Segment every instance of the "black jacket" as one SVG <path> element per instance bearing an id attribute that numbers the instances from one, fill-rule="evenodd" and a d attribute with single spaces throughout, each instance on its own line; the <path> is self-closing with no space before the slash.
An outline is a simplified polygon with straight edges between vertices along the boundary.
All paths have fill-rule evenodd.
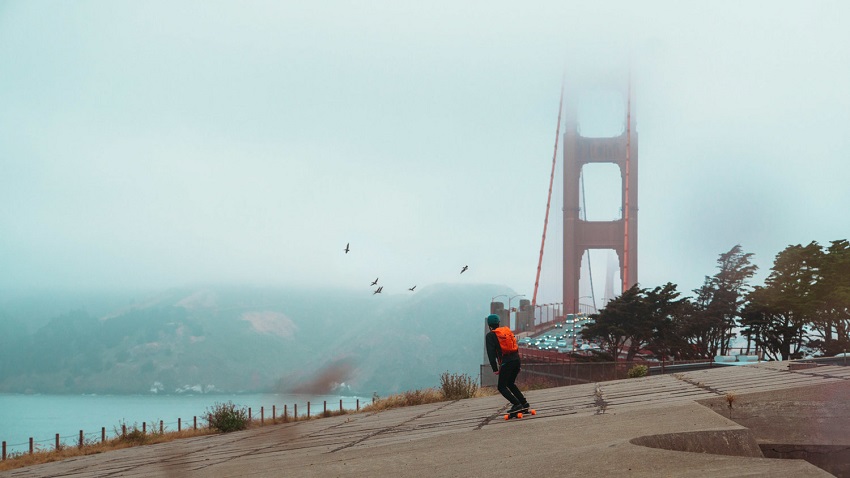
<path id="1" fill-rule="evenodd" d="M 485 335 L 485 344 L 488 357 L 491 366 L 494 372 L 498 371 L 500 364 L 511 361 L 519 361 L 520 359 L 518 352 L 509 353 L 503 356 L 501 348 L 496 334 L 492 330 Z"/>

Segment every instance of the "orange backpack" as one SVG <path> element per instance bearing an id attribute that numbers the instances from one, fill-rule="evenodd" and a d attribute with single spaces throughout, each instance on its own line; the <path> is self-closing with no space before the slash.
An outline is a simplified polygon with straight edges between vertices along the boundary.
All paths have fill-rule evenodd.
<path id="1" fill-rule="evenodd" d="M 508 326 L 495 328 L 493 331 L 496 335 L 503 354 L 513 353 L 518 351 L 518 347 L 516 338 Z"/>

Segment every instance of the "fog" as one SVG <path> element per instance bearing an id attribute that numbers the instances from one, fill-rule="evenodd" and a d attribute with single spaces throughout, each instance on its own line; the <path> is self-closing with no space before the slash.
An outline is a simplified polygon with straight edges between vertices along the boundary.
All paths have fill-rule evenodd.
<path id="1" fill-rule="evenodd" d="M 569 101 L 579 101 L 579 85 L 592 85 L 604 70 L 632 79 L 639 140 L 639 280 L 648 287 L 671 281 L 687 292 L 713 273 L 717 256 L 737 244 L 753 254 L 762 278 L 778 252 L 790 244 L 847 238 L 850 166 L 850 38 L 846 26 L 850 5 L 844 2 L 537 2 L 523 7 L 514 2 L 424 2 L 52 2 L 4 1 L 0 11 L 0 292 L 53 287 L 97 288 L 161 287 L 208 282 L 364 288 L 378 276 L 387 293 L 400 293 L 415 285 L 463 282 L 502 284 L 531 297 L 543 224 L 562 78 Z M 582 134 L 622 124 L 617 103 L 591 97 Z M 588 212 L 612 216 L 609 190 L 610 173 L 586 174 Z"/>

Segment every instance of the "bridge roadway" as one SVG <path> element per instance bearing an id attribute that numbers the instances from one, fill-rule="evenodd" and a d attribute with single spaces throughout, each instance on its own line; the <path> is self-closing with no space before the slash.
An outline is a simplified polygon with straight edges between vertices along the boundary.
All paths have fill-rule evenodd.
<path id="1" fill-rule="evenodd" d="M 272 425 L 234 433 L 186 439 L 163 444 L 125 449 L 0 473 L 2 478 L 45 477 L 323 477 L 346 476 L 369 477 L 421 476 L 436 477 L 490 476 L 605 476 L 668 477 L 705 476 L 780 476 L 813 477 L 833 475 L 803 460 L 763 458 L 757 443 L 798 443 L 806 439 L 806 424 L 820 423 L 821 438 L 832 444 L 849 445 L 850 411 L 844 404 L 850 396 L 850 367 L 829 366 L 789 371 L 789 362 L 775 362 L 532 391 L 526 394 L 539 415 L 507 422 L 501 417 L 506 401 L 496 396 Z M 761 420 L 777 424 L 781 429 L 763 423 L 759 429 L 747 429 L 729 418 L 726 393 L 736 394 L 731 416 L 758 420 L 768 410 L 776 412 L 776 419 Z M 830 405 L 832 417 L 797 416 L 797 411 L 823 409 L 817 403 Z"/>

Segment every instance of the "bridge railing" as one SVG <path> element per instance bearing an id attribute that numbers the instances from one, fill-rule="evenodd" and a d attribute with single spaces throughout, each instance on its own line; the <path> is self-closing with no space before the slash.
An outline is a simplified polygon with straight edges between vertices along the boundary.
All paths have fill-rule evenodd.
<path id="1" fill-rule="evenodd" d="M 704 369 L 718 366 L 712 359 L 664 361 L 646 361 L 642 360 L 609 362 L 587 362 L 579 361 L 567 354 L 554 351 L 533 349 L 522 347 L 519 352 L 522 360 L 522 372 L 518 378 L 518 382 L 523 383 L 530 388 L 540 388 L 598 382 L 628 378 L 628 371 L 636 365 L 644 365 L 649 368 L 648 375 L 657 375 L 679 371 Z"/>

